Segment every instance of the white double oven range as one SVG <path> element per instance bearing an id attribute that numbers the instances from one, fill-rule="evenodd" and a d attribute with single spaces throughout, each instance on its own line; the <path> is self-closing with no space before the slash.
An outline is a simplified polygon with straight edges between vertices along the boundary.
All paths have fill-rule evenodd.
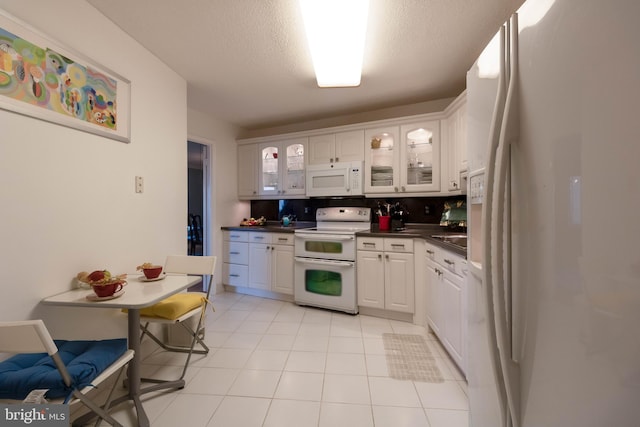
<path id="1" fill-rule="evenodd" d="M 355 234 L 359 231 L 369 230 L 371 222 L 371 209 L 358 207 L 328 207 L 318 209 L 316 213 L 316 228 L 295 230 L 295 274 L 294 299 L 297 304 L 313 306 L 342 311 L 354 314 L 358 312 L 356 292 L 356 239 Z"/>

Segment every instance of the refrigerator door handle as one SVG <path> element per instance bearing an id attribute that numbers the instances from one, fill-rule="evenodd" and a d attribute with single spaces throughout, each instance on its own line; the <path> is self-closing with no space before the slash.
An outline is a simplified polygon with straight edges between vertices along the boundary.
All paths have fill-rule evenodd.
<path id="1" fill-rule="evenodd" d="M 519 427 L 519 369 L 512 357 L 512 336 L 514 332 L 511 314 L 511 281 L 510 250 L 511 250 L 509 229 L 506 225 L 510 218 L 508 214 L 510 199 L 507 184 L 509 179 L 510 145 L 518 135 L 518 114 L 517 85 L 518 75 L 517 63 L 518 35 L 517 14 L 511 18 L 510 33 L 510 76 L 504 112 L 496 158 L 496 167 L 494 185 L 493 212 L 491 230 L 492 244 L 491 250 L 493 285 L 493 296 L 496 336 L 499 352 L 500 362 L 511 422 L 514 427 Z"/>
<path id="2" fill-rule="evenodd" d="M 500 30 L 500 71 L 498 81 L 498 88 L 489 135 L 488 151 L 486 157 L 486 164 L 481 226 L 481 234 L 483 261 L 482 270 L 482 279 L 487 318 L 487 329 L 489 344 L 490 359 L 495 375 L 495 381 L 499 398 L 501 423 L 501 427 L 507 427 L 506 414 L 508 410 L 508 401 L 497 342 L 493 297 L 493 285 L 494 281 L 492 269 L 492 225 L 491 221 L 493 205 L 496 153 L 499 142 L 506 97 L 506 62 L 505 48 L 507 35 L 504 25 Z"/>

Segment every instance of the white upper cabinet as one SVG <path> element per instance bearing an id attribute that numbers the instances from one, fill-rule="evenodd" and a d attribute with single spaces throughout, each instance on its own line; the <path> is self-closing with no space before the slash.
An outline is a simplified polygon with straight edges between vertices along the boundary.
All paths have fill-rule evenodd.
<path id="1" fill-rule="evenodd" d="M 258 194 L 258 174 L 257 170 L 258 164 L 258 147 L 254 144 L 249 144 L 245 145 L 239 145 L 237 150 L 238 156 L 238 197 L 241 199 L 248 199 L 255 198 Z"/>
<path id="2" fill-rule="evenodd" d="M 276 142 L 264 143 L 258 145 L 259 161 L 259 186 L 258 191 L 260 196 L 276 196 L 280 197 L 301 196 L 305 196 L 305 162 L 304 158 L 307 147 L 307 137 Z"/>
<path id="3" fill-rule="evenodd" d="M 435 119 L 430 121 L 421 121 L 401 126 L 401 161 L 400 168 L 401 174 L 400 178 L 401 182 L 400 192 L 435 192 L 440 191 L 441 162 L 440 153 L 440 121 Z"/>
<path id="4" fill-rule="evenodd" d="M 354 131 L 348 131 L 312 136 L 309 137 L 309 145 L 308 164 L 324 164 L 340 162 L 362 161 L 364 158 L 364 130 L 356 130 Z"/>
<path id="5" fill-rule="evenodd" d="M 400 147 L 399 140 L 400 130 L 398 126 L 390 126 L 381 128 L 367 129 L 365 133 L 365 193 L 389 193 L 396 192 L 400 186 L 400 173 L 399 169 L 400 159 Z"/>
<path id="6" fill-rule="evenodd" d="M 365 130 L 365 147 L 366 151 L 365 160 L 365 193 L 370 194 L 411 193 L 436 192 L 440 191 L 440 175 L 441 171 L 440 156 L 440 120 L 425 120 L 401 125 L 369 129 Z"/>
<path id="7" fill-rule="evenodd" d="M 466 100 L 466 94 L 462 93 L 451 105 L 447 110 L 447 116 L 443 121 L 443 140 L 446 147 L 445 151 L 447 160 L 446 189 L 450 192 L 460 192 L 466 184 L 461 178 L 461 174 L 467 171 L 467 149 L 466 145 L 467 133 Z"/>

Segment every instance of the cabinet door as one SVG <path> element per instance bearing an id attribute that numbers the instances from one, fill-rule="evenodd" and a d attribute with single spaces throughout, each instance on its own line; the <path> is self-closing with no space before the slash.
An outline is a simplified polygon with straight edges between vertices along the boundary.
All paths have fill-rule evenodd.
<path id="1" fill-rule="evenodd" d="M 293 295 L 294 289 L 294 246 L 286 245 L 272 245 L 271 274 L 272 291 Z"/>
<path id="2" fill-rule="evenodd" d="M 249 245 L 249 287 L 257 289 L 270 290 L 271 286 L 271 246 L 266 244 L 253 243 Z"/>
<path id="3" fill-rule="evenodd" d="M 282 151 L 284 158 L 280 159 L 284 165 L 281 169 L 282 179 L 281 196 L 305 195 L 305 158 L 307 143 L 307 137 L 297 139 L 284 141 L 282 144 Z"/>
<path id="4" fill-rule="evenodd" d="M 440 191 L 441 162 L 440 151 L 440 120 L 418 122 L 401 126 L 400 188 L 400 192 L 429 192 Z"/>
<path id="5" fill-rule="evenodd" d="M 462 364 L 463 346 L 463 324 L 462 311 L 463 303 L 462 298 L 463 296 L 459 278 L 448 272 L 444 272 L 442 282 L 442 296 L 443 306 L 446 307 L 444 325 L 444 331 L 443 335 L 445 342 L 450 348 L 452 355 L 458 364 Z"/>
<path id="6" fill-rule="evenodd" d="M 281 182 L 280 171 L 281 167 L 280 163 L 281 152 L 279 144 L 271 143 L 259 144 L 259 195 L 267 196 L 268 195 L 277 195 L 281 193 Z"/>
<path id="7" fill-rule="evenodd" d="M 364 130 L 356 130 L 354 131 L 342 132 L 335 134 L 335 162 L 341 162 L 364 161 Z"/>
<path id="8" fill-rule="evenodd" d="M 376 251 L 357 251 L 357 286 L 358 304 L 359 306 L 385 309 L 384 297 L 385 299 L 384 266 L 382 252 Z"/>
<path id="9" fill-rule="evenodd" d="M 426 266 L 426 274 L 427 310 L 427 319 L 430 326 L 439 337 L 441 333 L 442 317 L 442 304 L 440 296 L 440 274 L 437 265 L 426 256 L 425 262 Z"/>
<path id="10" fill-rule="evenodd" d="M 258 147 L 256 144 L 250 144 L 248 145 L 242 145 L 238 146 L 237 154 L 238 156 L 238 197 L 242 199 L 252 198 L 258 195 L 258 175 L 257 171 Z"/>
<path id="11" fill-rule="evenodd" d="M 308 160 L 309 164 L 322 164 L 333 163 L 335 158 L 335 134 L 328 134 L 309 137 L 309 150 Z"/>
<path id="12" fill-rule="evenodd" d="M 414 312 L 414 293 L 415 289 L 414 274 L 414 263 L 413 254 L 401 253 L 385 252 L 384 258 L 385 295 L 385 308 L 389 310 L 412 313 Z"/>
<path id="13" fill-rule="evenodd" d="M 457 163 L 459 172 L 468 170 L 467 151 L 467 119 L 466 98 L 461 104 L 457 112 L 457 128 L 456 133 L 457 137 L 456 141 L 457 155 Z"/>
<path id="14" fill-rule="evenodd" d="M 399 147 L 399 128 L 395 126 L 365 130 L 365 193 L 390 193 L 399 191 L 400 174 L 399 167 L 400 150 Z"/>

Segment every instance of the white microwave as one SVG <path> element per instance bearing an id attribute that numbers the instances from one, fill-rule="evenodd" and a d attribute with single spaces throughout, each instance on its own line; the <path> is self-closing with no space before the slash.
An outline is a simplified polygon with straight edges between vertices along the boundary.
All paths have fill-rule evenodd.
<path id="1" fill-rule="evenodd" d="M 353 162 L 341 162 L 319 165 L 308 165 L 306 171 L 306 195 L 310 197 L 354 196 L 359 196 L 363 195 L 363 162 L 359 161 Z"/>

